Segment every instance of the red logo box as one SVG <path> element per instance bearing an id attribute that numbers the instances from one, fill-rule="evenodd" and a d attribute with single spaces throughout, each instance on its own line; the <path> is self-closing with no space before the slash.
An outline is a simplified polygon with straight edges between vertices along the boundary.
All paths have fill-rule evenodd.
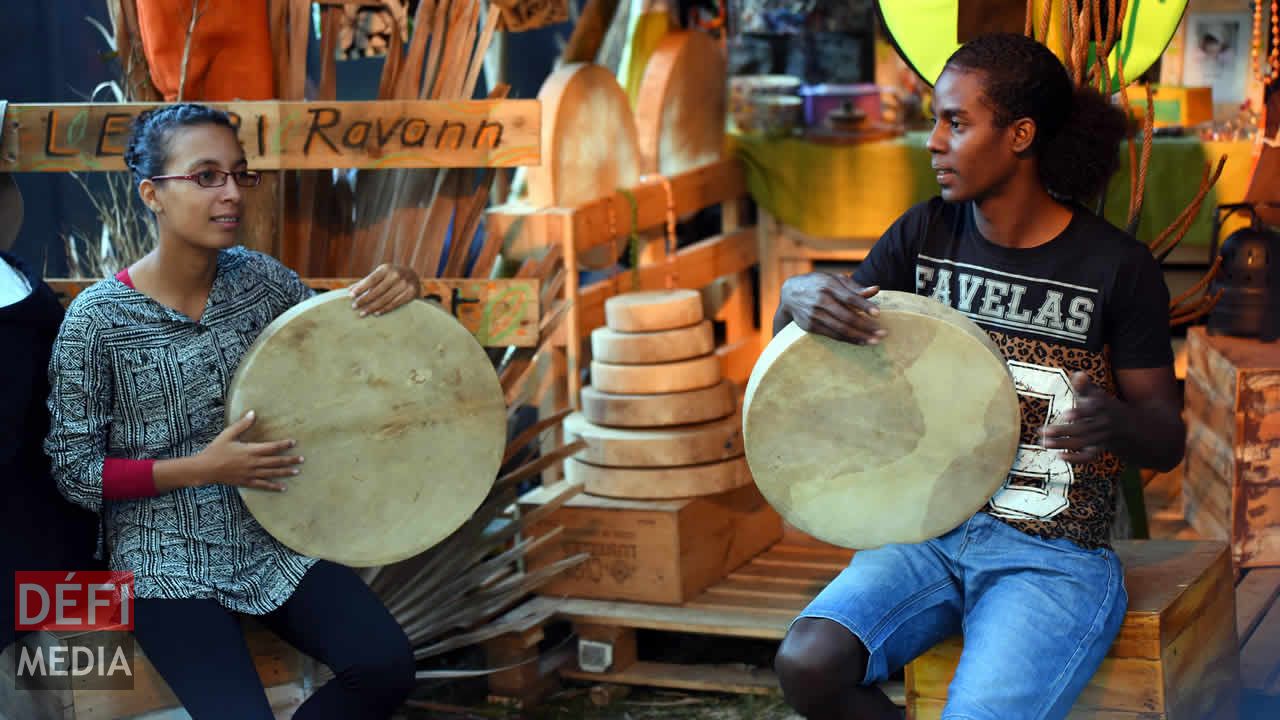
<path id="1" fill-rule="evenodd" d="M 17 571 L 15 575 L 15 627 L 17 631 L 64 631 L 133 630 L 134 580 L 132 572 L 101 571 Z"/>

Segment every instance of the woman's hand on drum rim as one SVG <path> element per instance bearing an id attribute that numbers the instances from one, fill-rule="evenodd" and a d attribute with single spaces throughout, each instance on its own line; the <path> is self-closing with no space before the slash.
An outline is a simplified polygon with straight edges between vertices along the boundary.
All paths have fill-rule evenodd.
<path id="1" fill-rule="evenodd" d="M 354 299 L 352 306 L 362 317 L 370 315 L 379 316 L 395 309 L 421 296 L 421 280 L 413 269 L 403 266 L 388 264 L 382 264 L 367 276 L 350 287 L 349 291 Z"/>
<path id="2" fill-rule="evenodd" d="M 887 333 L 876 320 L 879 313 L 877 305 L 869 300 L 879 292 L 879 286 L 861 287 L 849 275 L 816 272 L 787 279 L 781 291 L 781 302 L 796 324 L 805 331 L 856 344 L 877 344 Z"/>
<path id="3" fill-rule="evenodd" d="M 241 442 L 238 437 L 251 427 L 256 418 L 252 409 L 245 416 L 222 431 L 206 448 L 191 459 L 193 463 L 192 485 L 221 484 L 282 492 L 287 488 L 278 479 L 296 476 L 300 472 L 297 466 L 303 463 L 303 456 L 281 454 L 297 445 L 292 439 L 269 442 Z"/>

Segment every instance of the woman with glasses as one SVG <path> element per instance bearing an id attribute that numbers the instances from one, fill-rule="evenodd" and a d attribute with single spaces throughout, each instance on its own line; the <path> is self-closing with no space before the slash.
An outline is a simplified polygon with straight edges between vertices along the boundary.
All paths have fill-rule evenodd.
<path id="1" fill-rule="evenodd" d="M 125 158 L 159 231 L 157 247 L 130 267 L 82 292 L 70 305 L 58 335 L 49 369 L 51 429 L 45 443 L 60 491 L 71 501 L 101 514 L 100 544 L 112 570 L 132 571 L 135 585 L 134 630 L 138 643 L 193 718 L 271 719 L 273 714 L 242 635 L 237 615 L 254 615 L 273 632 L 332 669 L 336 675 L 299 709 L 295 718 L 386 718 L 406 699 L 414 680 L 414 663 L 406 634 L 367 585 L 351 569 L 297 554 L 271 537 L 253 518 L 239 497 L 239 487 L 283 493 L 290 478 L 305 482 L 304 451 L 287 437 L 254 444 L 237 439 L 254 421 L 252 412 L 224 429 L 224 394 L 243 354 L 272 319 L 314 293 L 274 258 L 236 245 L 244 197 L 261 179 L 250 169 L 227 114 L 201 105 L 179 104 L 141 114 L 134 123 Z M 383 265 L 351 288 L 354 313 L 378 315 L 417 298 L 421 282 L 412 269 Z"/>

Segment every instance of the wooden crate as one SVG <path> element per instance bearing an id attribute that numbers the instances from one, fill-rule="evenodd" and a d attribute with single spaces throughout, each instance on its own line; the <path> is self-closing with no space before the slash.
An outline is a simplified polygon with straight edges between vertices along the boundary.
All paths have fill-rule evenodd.
<path id="1" fill-rule="evenodd" d="M 83 683 L 72 682 L 70 688 L 53 687 L 37 692 L 14 692 L 14 661 L 8 655 L 16 650 L 12 645 L 0 659 L 5 677 L 0 679 L 0 693 L 15 693 L 12 698 L 0 698 L 15 707 L 15 718 L 38 718 L 74 720 L 122 720 L 144 717 L 148 720 L 188 720 L 190 716 L 180 706 L 178 699 L 139 647 L 135 643 L 132 670 L 134 683 L 130 691 L 85 688 Z M 290 717 L 311 692 L 311 661 L 290 645 L 255 622 L 247 619 L 244 624 L 246 641 L 276 717 Z M 60 641 L 55 632 L 48 640 L 55 643 Z"/>
<path id="2" fill-rule="evenodd" d="M 1253 568 L 1239 571 L 1235 590 L 1236 624 L 1240 648 L 1241 684 L 1241 720 L 1256 720 L 1280 717 L 1280 568 Z M 1197 532 L 1186 524 L 1181 507 L 1182 472 L 1180 467 L 1168 473 L 1155 473 L 1145 488 L 1146 505 L 1151 514 L 1151 535 L 1158 539 L 1201 539 Z"/>
<path id="3" fill-rule="evenodd" d="M 1074 706 L 1071 719 L 1102 718 L 1109 720 L 1195 720 L 1236 718 L 1240 683 L 1233 572 L 1227 546 L 1221 542 L 1154 540 L 1150 541 L 1119 541 L 1114 544 L 1125 566 L 1129 608 L 1121 631 L 1103 664 Z M 907 706 L 912 720 L 940 718 L 963 644 L 958 637 L 937 645 L 906 667 Z"/>
<path id="4" fill-rule="evenodd" d="M 1236 567 L 1280 566 L 1280 343 L 1264 343 L 1249 339 L 1209 335 L 1202 326 L 1188 329 L 1186 391 L 1187 446 L 1183 479 L 1183 509 L 1188 524 L 1204 537 L 1230 541 Z"/>
<path id="5" fill-rule="evenodd" d="M 664 501 L 621 500 L 579 494 L 529 529 L 530 536 L 539 536 L 563 526 L 561 536 L 528 555 L 527 566 L 530 571 L 582 552 L 592 553 L 588 561 L 558 576 L 539 591 L 545 595 L 675 604 L 689 600 L 777 541 L 782 531 L 780 517 L 752 484 L 743 488 L 713 496 Z M 528 510 L 556 497 L 564 487 L 558 485 L 534 489 L 519 500 L 521 508 Z"/>
<path id="6" fill-rule="evenodd" d="M 558 672 L 561 677 L 572 680 L 700 691 L 728 692 L 744 694 L 778 694 L 778 680 L 770 667 L 753 667 L 742 664 L 676 663 L 665 657 L 643 657 L 638 650 L 636 631 L 682 635 L 781 641 L 794 617 L 848 564 L 853 552 L 828 546 L 777 543 L 690 601 L 677 606 L 634 602 L 618 602 L 545 596 L 533 599 L 511 612 L 511 620 L 533 619 L 508 639 L 509 644 L 521 644 L 520 636 L 529 634 L 532 623 L 560 620 L 571 622 L 580 647 L 575 657 Z M 584 671 L 577 660 L 594 652 L 595 648 L 582 649 L 583 642 L 609 646 L 612 664 L 603 672 Z M 530 697 L 528 693 L 505 678 L 497 684 L 489 683 L 494 695 Z M 901 706 L 904 702 L 903 683 L 889 681 L 880 687 Z M 536 671 L 529 671 L 530 683 L 546 682 Z"/>
<path id="7" fill-rule="evenodd" d="M 1242 687 L 1246 694 L 1267 698 L 1276 709 L 1280 711 L 1280 568 L 1257 568 L 1247 571 L 1236 587 L 1236 620 L 1241 646 L 1240 659 Z M 1279 717 L 1279 713 L 1269 717 Z"/>

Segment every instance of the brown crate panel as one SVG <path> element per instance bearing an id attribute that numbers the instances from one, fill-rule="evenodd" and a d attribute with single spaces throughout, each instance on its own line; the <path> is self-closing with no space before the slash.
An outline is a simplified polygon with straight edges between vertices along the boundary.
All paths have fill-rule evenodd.
<path id="1" fill-rule="evenodd" d="M 562 557 L 587 552 L 593 557 L 541 587 L 540 595 L 676 605 L 689 600 L 777 541 L 781 533 L 781 519 L 752 485 L 712 497 L 670 501 L 623 501 L 580 494 L 529 528 L 529 536 L 538 536 L 563 526 L 561 537 L 528 556 L 529 567 L 534 570 Z M 546 489 L 531 492 L 521 499 L 521 508 L 541 506 L 553 491 Z"/>
<path id="2" fill-rule="evenodd" d="M 630 628 L 734 637 L 780 640 L 784 637 L 791 618 L 786 616 L 757 612 L 750 610 L 734 611 L 636 603 L 617 602 L 568 598 L 559 600 L 547 597 L 539 597 L 530 602 L 543 601 L 553 603 L 559 617 L 576 622 L 603 625 L 615 625 Z"/>
<path id="3" fill-rule="evenodd" d="M 815 567 L 800 565 L 762 563 L 757 560 L 753 560 L 745 566 L 732 573 L 732 577 L 743 579 L 760 579 L 801 585 L 805 585 L 818 581 L 827 582 L 835 577 L 839 571 L 834 571 L 829 567 Z"/>
<path id="4" fill-rule="evenodd" d="M 576 623 L 749 638 L 781 640 L 797 612 L 845 566 L 832 560 L 850 552 L 792 548 L 786 544 L 774 546 L 682 606 L 569 598 L 539 597 L 529 603 L 543 603 L 558 616 Z M 807 563 L 806 559 L 819 559 L 818 563 Z M 770 562 L 760 562 L 766 555 Z"/>
<path id="5" fill-rule="evenodd" d="M 761 668 L 752 669 L 734 666 L 682 664 L 638 661 L 619 672 L 592 673 L 574 669 L 561 670 L 561 677 L 592 682 L 626 684 L 687 690 L 767 695 L 779 692 L 777 677 L 772 671 Z"/>
<path id="6" fill-rule="evenodd" d="M 748 669 L 735 666 L 675 664 L 638 661 L 622 672 L 590 673 L 577 670 L 562 670 L 561 675 L 566 678 L 594 682 L 625 684 L 688 690 L 769 695 L 779 693 L 776 675 L 768 669 Z M 906 702 L 903 682 L 885 682 L 879 686 L 895 704 L 902 706 Z"/>
<path id="7" fill-rule="evenodd" d="M 738 595 L 756 598 L 760 601 L 767 601 L 773 598 L 792 598 L 813 599 L 830 581 L 825 579 L 802 582 L 790 582 L 772 579 L 760 579 L 742 578 L 734 574 L 712 588 L 721 593 Z"/>
<path id="8" fill-rule="evenodd" d="M 1238 486 L 1234 518 L 1234 540 L 1238 557 L 1237 564 L 1241 567 L 1280 567 L 1280 468 L 1276 468 L 1276 480 L 1265 484 L 1242 483 Z M 1280 459 L 1280 449 L 1275 454 Z"/>
<path id="9" fill-rule="evenodd" d="M 720 609 L 735 611 L 753 611 L 761 613 L 784 615 L 789 621 L 808 605 L 811 598 L 802 596 L 784 596 L 771 598 L 767 601 L 763 601 L 758 597 L 723 592 L 714 586 L 684 606 L 693 608 Z"/>
<path id="10" fill-rule="evenodd" d="M 1248 641 L 1268 611 L 1280 596 L 1280 568 L 1262 568 L 1249 571 L 1236 586 L 1236 613 L 1238 634 L 1242 645 Z"/>
<path id="11" fill-rule="evenodd" d="M 1079 708 L 1117 710 L 1129 712 L 1152 712 L 1163 706 L 1164 696 L 1158 660 L 1123 658 L 1106 658 L 1094 678 L 1074 705 Z M 948 687 L 954 675 L 959 648 L 951 643 L 928 651 L 913 663 L 907 681 L 908 692 L 923 698 L 945 700 Z"/>
<path id="12" fill-rule="evenodd" d="M 1221 434 L 1228 443 L 1233 443 L 1235 439 L 1236 423 L 1235 397 L 1223 394 L 1221 390 L 1212 386 L 1201 368 L 1194 366 L 1189 366 L 1186 375 L 1184 404 L 1188 417 L 1201 422 Z"/>
<path id="13" fill-rule="evenodd" d="M 1067 720 L 1163 720 L 1163 715 L 1146 712 L 1130 712 L 1089 709 L 1082 708 L 1071 711 L 1067 716 Z M 913 720 L 940 720 L 946 702 L 942 700 L 920 698 L 913 701 L 914 711 Z"/>
<path id="14" fill-rule="evenodd" d="M 833 553 L 822 553 L 808 554 L 801 552 L 795 552 L 790 549 L 783 551 L 778 550 L 774 548 L 755 558 L 753 562 L 763 565 L 797 567 L 809 568 L 831 573 L 832 577 L 848 566 L 852 556 L 852 552 L 841 555 Z"/>
<path id="15" fill-rule="evenodd" d="M 848 565 L 855 551 L 825 546 L 784 544 L 780 542 L 761 555 L 758 559 L 776 562 L 789 562 L 809 564 L 818 564 L 824 566 L 834 566 L 841 569 Z"/>
<path id="16" fill-rule="evenodd" d="M 1266 608 L 1260 621 L 1244 643 L 1240 653 L 1240 669 L 1242 686 L 1247 690 L 1255 690 L 1271 693 L 1273 687 L 1280 683 L 1280 602 L 1273 600 L 1271 605 Z"/>
<path id="17" fill-rule="evenodd" d="M 1213 475 L 1228 482 L 1226 491 L 1230 492 L 1230 483 L 1236 476 L 1236 463 L 1234 447 L 1217 434 L 1215 429 L 1193 418 L 1187 421 L 1187 430 L 1186 453 L 1188 458 L 1196 457 L 1204 462 Z"/>
<path id="18" fill-rule="evenodd" d="M 1161 661 L 1166 701 L 1165 708 L 1171 718 L 1209 718 L 1226 696 L 1237 696 L 1239 688 L 1239 647 L 1235 627 L 1233 582 L 1229 575 L 1221 575 L 1212 584 L 1210 599 L 1201 605 L 1202 610 L 1181 634 L 1164 648 Z"/>

